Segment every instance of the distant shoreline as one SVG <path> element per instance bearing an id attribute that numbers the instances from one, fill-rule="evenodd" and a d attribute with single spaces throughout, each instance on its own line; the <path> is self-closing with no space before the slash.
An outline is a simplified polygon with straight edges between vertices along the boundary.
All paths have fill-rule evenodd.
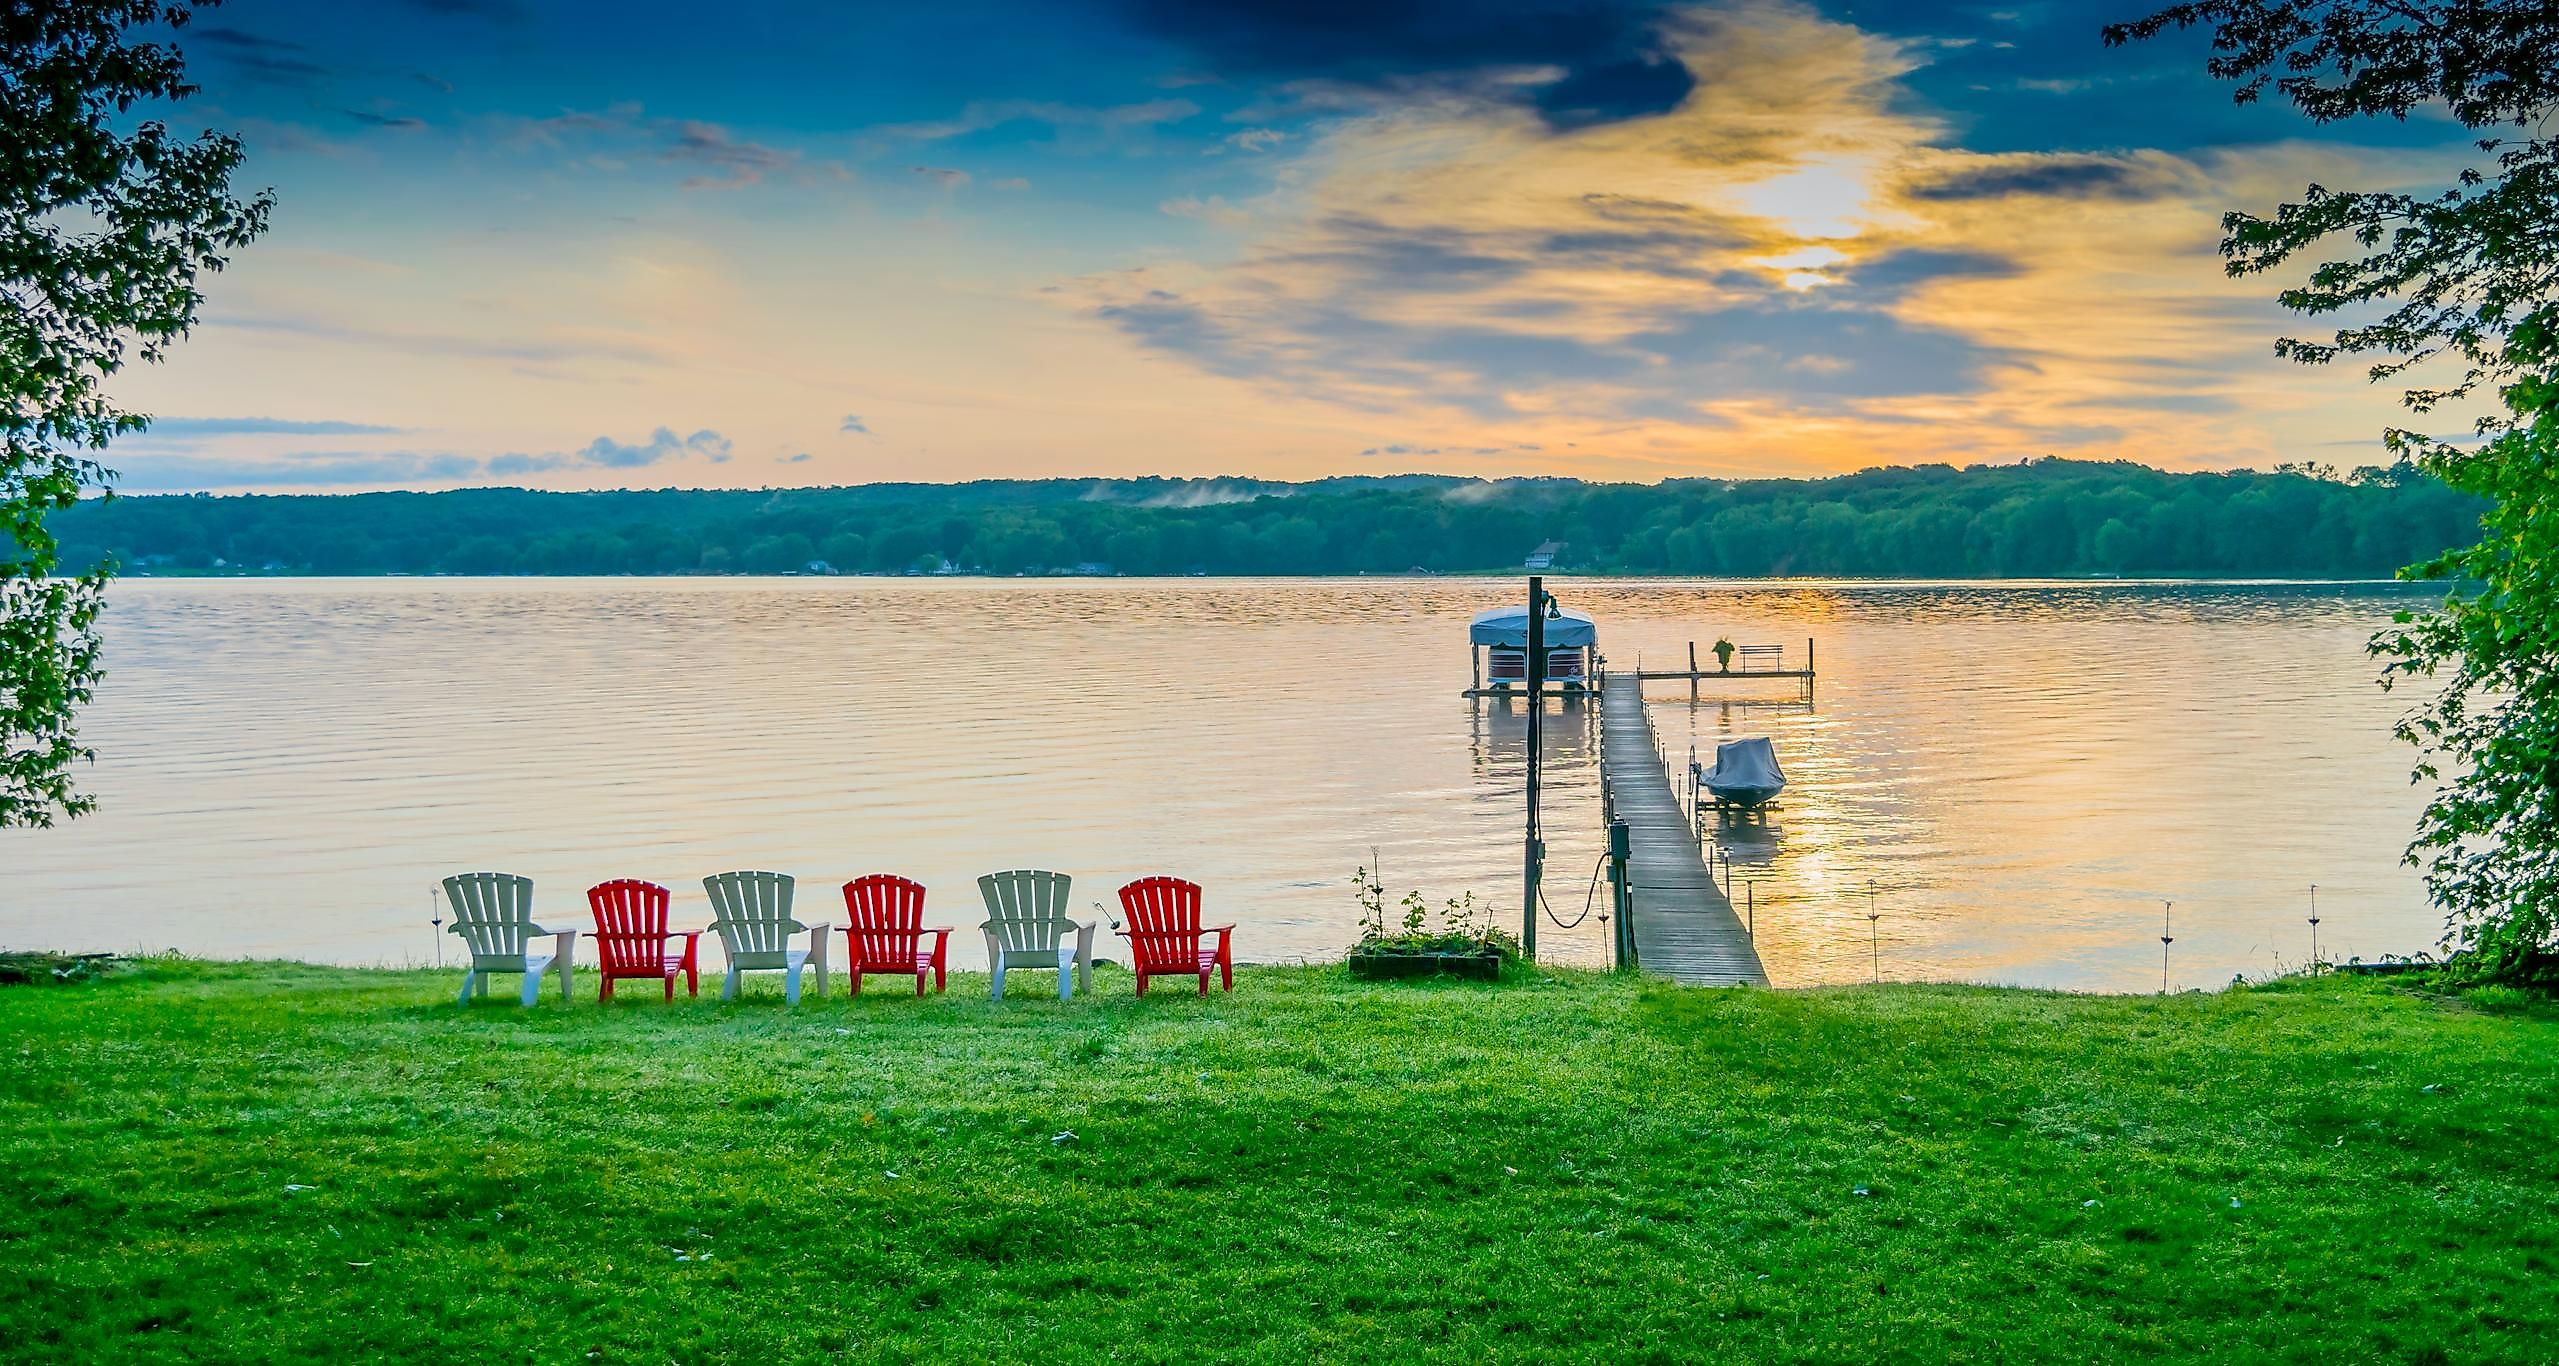
<path id="1" fill-rule="evenodd" d="M 426 582 L 603 580 L 681 582 L 909 582 L 1116 582 L 1139 583 L 1224 582 L 1506 582 L 1535 573 L 1563 582 L 1808 585 L 1845 584 L 1863 587 L 1922 586 L 2149 586 L 2382 587 L 2420 592 L 2441 591 L 2446 583 L 2380 577 L 2314 576 L 2295 577 L 2200 574 L 1957 576 L 1934 578 L 1832 574 L 1789 576 L 1695 575 L 1631 572 L 1544 570 L 1493 570 L 1419 574 L 1341 572 L 1180 574 L 950 572 L 933 574 L 869 572 L 840 574 L 663 572 L 449 573 L 378 572 L 374 573 L 153 569 L 118 571 L 114 581 L 422 581 Z"/>

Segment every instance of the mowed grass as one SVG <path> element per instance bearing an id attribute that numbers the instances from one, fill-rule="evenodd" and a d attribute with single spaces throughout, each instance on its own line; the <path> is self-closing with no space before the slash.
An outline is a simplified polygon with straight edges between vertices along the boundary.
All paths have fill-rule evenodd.
<path id="1" fill-rule="evenodd" d="M 1132 995 L 1126 974 L 1105 970 L 1094 998 L 986 1000 L 982 976 L 922 1002 L 878 982 L 859 1000 L 593 1001 L 453 1006 L 454 974 L 156 962 L 96 984 L 0 990 L 0 1354 L 21 1360 L 1042 1361 L 1128 1360 L 2049 1361 L 2127 1358 L 2518 1362 L 2559 1356 L 2559 1021 L 2541 1006 L 2488 1011 L 2346 979 L 2157 1000 L 1931 986 L 1768 993 L 1692 990 L 1570 973 L 1502 985 L 1358 985 L 1334 968 L 1245 970 L 1232 996 Z"/>

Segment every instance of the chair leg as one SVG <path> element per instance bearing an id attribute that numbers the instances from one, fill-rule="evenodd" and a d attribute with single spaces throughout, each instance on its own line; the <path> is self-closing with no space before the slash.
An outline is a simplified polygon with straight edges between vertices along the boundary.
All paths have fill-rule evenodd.
<path id="1" fill-rule="evenodd" d="M 940 994 L 946 990 L 946 966 L 937 959 L 932 968 L 935 993 Z"/>
<path id="2" fill-rule="evenodd" d="M 599 1003 L 608 1003 L 612 1001 L 614 994 L 615 979 L 611 974 L 602 976 L 599 997 Z"/>
<path id="3" fill-rule="evenodd" d="M 543 972 L 535 972 L 522 975 L 520 986 L 520 1005 L 529 1009 L 537 1004 L 544 974 Z"/>
<path id="4" fill-rule="evenodd" d="M 921 999 L 926 993 L 926 982 L 928 973 L 927 969 L 919 968 L 916 974 L 916 996 Z"/>
<path id="5" fill-rule="evenodd" d="M 698 970 L 695 965 L 688 961 L 684 968 L 684 973 L 688 997 L 698 998 Z M 669 999 L 672 1000 L 672 988 L 670 983 Z"/>
<path id="6" fill-rule="evenodd" d="M 664 984 L 664 998 L 668 1003 L 672 1003 L 675 986 L 675 976 L 670 974 L 665 977 Z"/>
<path id="7" fill-rule="evenodd" d="M 1231 963 L 1221 962 L 1219 966 L 1222 975 L 1223 989 L 1230 993 L 1232 989 L 1232 977 L 1233 969 Z"/>
<path id="8" fill-rule="evenodd" d="M 992 985 L 992 999 L 999 1002 L 1003 999 L 1005 968 L 999 952 L 991 965 Z"/>
<path id="9" fill-rule="evenodd" d="M 1061 1001 L 1071 999 L 1074 989 L 1074 951 L 1071 945 L 1060 943 L 1057 956 L 1058 978 L 1058 996 Z"/>
<path id="10" fill-rule="evenodd" d="M 477 986 L 476 993 L 480 998 L 485 999 L 488 993 L 491 974 L 485 972 L 477 973 Z"/>
<path id="11" fill-rule="evenodd" d="M 1146 991 L 1150 974 L 1141 971 L 1136 974 L 1136 996 L 1143 997 Z"/>
<path id="12" fill-rule="evenodd" d="M 462 982 L 458 1004 L 462 1006 L 468 1006 L 471 1000 L 477 973 L 476 969 L 466 969 L 465 975 Z"/>
<path id="13" fill-rule="evenodd" d="M 1199 979 L 1199 995 L 1204 999 L 1209 993 L 1209 988 L 1211 973 L 1208 969 L 1203 968 L 1198 975 Z"/>
<path id="14" fill-rule="evenodd" d="M 796 1006 L 800 998 L 802 966 L 794 964 L 786 969 L 786 1006 Z"/>
<path id="15" fill-rule="evenodd" d="M 859 996 L 862 987 L 863 969 L 857 964 L 848 969 L 849 977 L 849 994 Z"/>
<path id="16" fill-rule="evenodd" d="M 725 973 L 724 984 L 721 999 L 725 1001 L 732 1001 L 737 998 L 739 990 L 739 971 L 733 967 Z"/>

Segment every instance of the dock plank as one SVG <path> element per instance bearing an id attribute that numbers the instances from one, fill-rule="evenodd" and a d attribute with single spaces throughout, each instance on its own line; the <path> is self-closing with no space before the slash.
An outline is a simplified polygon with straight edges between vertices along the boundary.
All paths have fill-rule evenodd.
<path id="1" fill-rule="evenodd" d="M 1689 985 L 1768 985 L 1767 975 L 1747 932 L 1705 864 L 1686 810 L 1671 787 L 1638 678 L 1612 671 L 1602 690 L 1602 764 L 1617 818 L 1628 824 L 1632 851 L 1629 866 L 1636 959 L 1640 969 Z"/>

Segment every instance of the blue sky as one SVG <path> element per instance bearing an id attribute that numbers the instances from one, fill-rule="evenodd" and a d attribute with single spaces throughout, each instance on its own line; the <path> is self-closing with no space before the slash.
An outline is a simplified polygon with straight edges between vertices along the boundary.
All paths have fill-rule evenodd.
<path id="1" fill-rule="evenodd" d="M 124 397 L 167 420 L 115 452 L 127 489 L 734 485 L 1135 473 L 1305 476 L 1422 468 L 1494 475 L 1812 474 L 1901 461 L 2123 456 L 2178 467 L 2372 459 L 2391 404 L 2355 377 L 2275 362 L 2268 283 L 2224 280 L 2213 249 L 2224 208 L 2269 206 L 2307 182 L 2438 184 L 2462 161 L 2459 131 L 2438 119 L 2315 131 L 2281 108 L 2238 108 L 2203 76 L 2194 39 L 2109 52 L 2098 28 L 2133 13 L 2080 4 L 1367 0 L 1069 0 L 905 5 L 584 3 L 573 0 L 232 0 L 179 35 L 203 90 L 180 114 L 247 140 L 246 185 L 276 188 L 275 230 L 211 283 L 204 325 L 168 365 L 131 377 Z"/>

